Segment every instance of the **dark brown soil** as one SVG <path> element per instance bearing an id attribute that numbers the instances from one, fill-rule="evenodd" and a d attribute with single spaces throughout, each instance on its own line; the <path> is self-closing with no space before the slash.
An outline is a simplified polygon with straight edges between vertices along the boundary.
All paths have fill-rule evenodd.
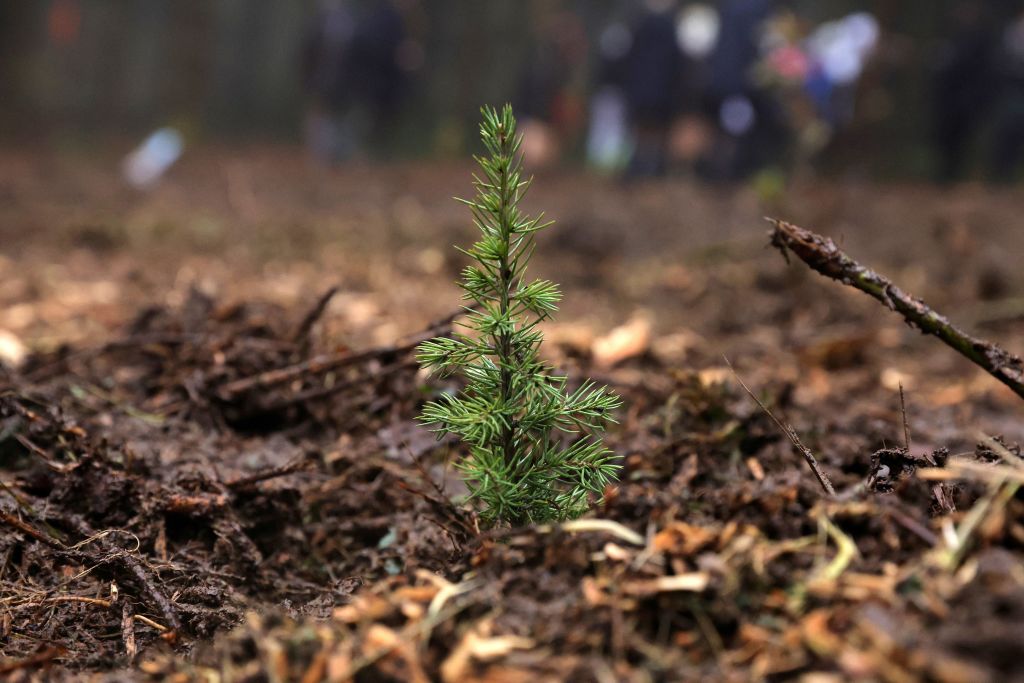
<path id="1" fill-rule="evenodd" d="M 19 366 L 0 364 L 0 674 L 14 680 L 428 681 L 875 680 L 1024 681 L 1024 499 L 1019 492 L 1024 403 L 996 380 L 874 302 L 770 251 L 763 215 L 769 212 L 830 235 L 849 252 L 972 331 L 1020 354 L 1024 349 L 1024 202 L 1010 190 L 798 183 L 780 204 L 765 205 L 748 189 L 709 188 L 680 180 L 630 186 L 573 174 L 541 176 L 530 201 L 560 221 L 541 245 L 536 270 L 563 283 L 563 313 L 548 329 L 547 355 L 572 376 L 612 383 L 626 403 L 608 442 L 623 459 L 622 481 L 586 519 L 563 528 L 481 529 L 451 468 L 461 445 L 439 442 L 413 421 L 423 400 L 445 387 L 420 375 L 409 351 L 422 335 L 444 333 L 459 300 L 452 282 L 462 264 L 449 245 L 467 241 L 472 229 L 450 195 L 466 193 L 469 169 L 460 164 L 315 170 L 287 150 L 194 152 L 153 194 L 135 195 L 117 184 L 115 160 L 13 155 L 0 164 L 0 342 L 31 351 Z M 723 356 L 775 416 L 792 424 L 838 491 L 830 499 L 772 419 L 744 392 Z M 910 443 L 905 443 L 899 386 L 904 386 Z"/>

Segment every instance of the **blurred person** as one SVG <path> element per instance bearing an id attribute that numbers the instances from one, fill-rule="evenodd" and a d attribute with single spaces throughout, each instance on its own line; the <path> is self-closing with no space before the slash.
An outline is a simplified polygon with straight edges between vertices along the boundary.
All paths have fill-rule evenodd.
<path id="1" fill-rule="evenodd" d="M 839 133 L 853 122 L 857 87 L 880 37 L 880 27 L 874 16 L 866 12 L 856 12 L 809 29 L 792 12 L 780 12 L 769 22 L 762 39 L 764 55 L 755 69 L 755 76 L 759 85 L 773 95 L 785 113 L 784 118 L 792 132 L 792 150 L 786 150 L 791 162 L 796 167 L 811 163 L 823 152 Z"/>
<path id="2" fill-rule="evenodd" d="M 317 160 L 329 163 L 350 157 L 355 149 L 354 135 L 342 117 L 352 99 L 352 75 L 349 69 L 350 50 L 355 30 L 355 19 L 349 5 L 342 0 L 322 0 L 311 25 L 304 43 L 302 71 L 304 87 L 312 99 L 306 122 L 306 146 Z"/>
<path id="3" fill-rule="evenodd" d="M 403 16 L 394 2 L 383 0 L 358 7 L 344 0 L 322 0 L 307 38 L 303 58 L 304 83 L 313 100 L 307 122 L 307 144 L 316 159 L 330 163 L 345 160 L 368 150 L 380 153 L 389 141 L 388 133 L 398 113 L 407 85 L 406 70 L 402 61 L 406 32 Z"/>
<path id="4" fill-rule="evenodd" d="M 806 79 L 804 88 L 815 104 L 819 118 L 831 129 L 841 128 L 853 119 L 855 89 L 879 40 L 880 28 L 877 19 L 869 12 L 855 12 L 835 21 L 826 22 L 815 29 L 807 39 L 806 49 L 810 67 Z"/>
<path id="5" fill-rule="evenodd" d="M 402 59 L 402 49 L 406 42 L 407 34 L 405 20 L 397 4 L 389 0 L 376 0 L 370 8 L 357 15 L 357 23 L 351 51 L 351 66 L 355 83 L 355 92 L 364 117 L 368 119 L 363 125 L 370 148 L 382 153 L 390 138 L 393 127 L 408 88 L 407 71 Z"/>
<path id="6" fill-rule="evenodd" d="M 1015 178 L 1024 154 L 1024 12 L 1020 12 L 1003 32 L 996 53 L 995 73 L 998 80 L 998 93 L 995 106 L 994 136 L 991 169 L 993 179 L 998 182 L 1008 182 Z"/>
<path id="7" fill-rule="evenodd" d="M 632 32 L 632 39 L 623 67 L 623 89 L 634 140 L 634 148 L 626 172 L 627 177 L 663 176 L 667 169 L 671 128 L 679 109 L 682 57 L 676 35 L 674 16 L 675 0 L 645 0 L 642 12 Z"/>
<path id="8" fill-rule="evenodd" d="M 753 70 L 761 58 L 760 39 L 763 27 L 776 10 L 776 0 L 723 0 L 719 6 L 719 35 L 710 62 L 710 90 L 717 114 L 719 134 L 704 171 L 713 179 L 735 179 L 742 178 L 776 160 L 783 150 L 788 133 L 780 107 L 771 92 L 756 81 Z"/>
<path id="9" fill-rule="evenodd" d="M 710 57 L 718 40 L 720 27 L 718 11 L 713 5 L 698 2 L 686 4 L 676 17 L 676 37 L 682 56 L 679 91 L 680 107 L 671 133 L 670 162 L 672 166 L 687 170 L 699 170 L 714 141 L 715 131 L 712 122 L 715 117 L 709 92 L 710 78 Z"/>
<path id="10" fill-rule="evenodd" d="M 571 12 L 559 11 L 552 13 L 540 11 L 535 27 L 536 39 L 520 76 L 514 104 L 523 137 L 523 151 L 526 162 L 535 168 L 550 165 L 560 158 L 563 150 L 579 132 L 583 121 L 583 110 L 580 79 L 584 69 L 587 52 L 586 34 L 580 18 Z"/>
<path id="11" fill-rule="evenodd" d="M 614 172 L 624 169 L 629 160 L 632 150 L 629 128 L 625 87 L 627 79 L 626 62 L 634 38 L 629 26 L 623 22 L 616 21 L 605 27 L 599 38 L 597 55 L 598 61 L 594 89 L 589 105 L 589 127 L 587 139 L 587 159 L 590 164 L 603 171 Z"/>
<path id="12" fill-rule="evenodd" d="M 986 7 L 982 3 L 963 1 L 956 4 L 949 15 L 950 37 L 943 42 L 936 57 L 932 91 L 933 143 L 938 154 L 937 179 L 946 182 L 960 178 L 965 170 L 967 151 L 973 138 L 984 123 L 996 93 L 993 46 L 997 43 L 998 33 Z"/>

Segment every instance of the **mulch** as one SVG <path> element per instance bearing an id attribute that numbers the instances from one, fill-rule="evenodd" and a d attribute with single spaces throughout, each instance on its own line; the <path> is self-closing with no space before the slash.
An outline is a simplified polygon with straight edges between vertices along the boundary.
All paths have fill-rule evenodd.
<path id="1" fill-rule="evenodd" d="M 0 398 L 0 457 L 3 464 L 0 553 L 0 669 L 13 680 L 47 680 L 115 670 L 114 679 L 199 680 L 758 680 L 810 676 L 807 680 L 1006 680 L 1024 674 L 1017 656 L 1024 643 L 1024 575 L 1021 571 L 1024 503 L 1017 494 L 1024 470 L 1019 447 L 985 437 L 971 453 L 912 453 L 905 445 L 864 450 L 864 434 L 878 427 L 864 401 L 830 425 L 831 448 L 819 455 L 838 492 L 827 497 L 771 417 L 726 374 L 666 368 L 649 354 L 606 371 L 628 403 L 609 443 L 623 456 L 623 479 L 590 518 L 550 528 L 480 530 L 470 507 L 459 503 L 449 467 L 459 445 L 436 442 L 412 421 L 425 394 L 410 355 L 412 340 L 449 328 L 449 319 L 391 346 L 367 350 L 318 348 L 307 333 L 324 307 L 322 297 L 301 317 L 253 303 L 221 305 L 196 291 L 180 307 L 143 310 L 119 338 L 97 348 L 63 349 L 33 357 L 18 373 L 8 372 Z M 786 412 L 792 387 L 774 386 L 766 410 Z M 587 372 L 587 358 L 576 357 L 574 372 Z"/>
<path id="2" fill-rule="evenodd" d="M 625 400 L 607 443 L 623 459 L 622 479 L 582 521 L 551 527 L 482 529 L 453 469 L 462 446 L 435 438 L 414 420 L 424 400 L 458 385 L 423 377 L 410 354 L 417 340 L 449 330 L 458 260 L 439 250 L 471 231 L 449 196 L 463 191 L 468 169 L 436 166 L 314 171 L 298 155 L 256 150 L 236 163 L 245 193 L 226 179 L 224 157 L 197 152 L 149 196 L 125 195 L 114 171 L 0 164 L 15 201 L 1 207 L 0 326 L 36 351 L 15 369 L 0 362 L 0 679 L 16 681 L 749 681 L 1024 681 L 1024 508 L 1019 400 L 1011 391 L 863 295 L 786 264 L 768 248 L 762 208 L 750 192 L 720 194 L 683 181 L 623 188 L 582 175 L 551 174 L 532 197 L 562 223 L 538 254 L 537 271 L 565 285 L 564 317 L 549 329 L 546 354 L 567 376 L 610 384 Z M 1020 352 L 1019 192 L 812 184 L 793 188 L 779 214 L 820 230 L 971 330 Z M 836 492 L 829 496 L 789 437 L 796 434 Z"/>

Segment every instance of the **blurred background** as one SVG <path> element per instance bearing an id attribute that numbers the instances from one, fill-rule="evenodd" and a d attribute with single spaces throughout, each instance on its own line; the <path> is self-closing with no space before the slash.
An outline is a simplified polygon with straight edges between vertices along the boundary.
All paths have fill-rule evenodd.
<path id="1" fill-rule="evenodd" d="M 166 601 L 137 573 L 117 606 L 50 601 L 106 594 L 113 570 L 64 572 L 0 535 L 0 672 L 64 657 L 63 641 L 81 666 L 112 666 L 137 649 L 129 609 L 157 617 L 180 610 L 190 653 L 206 650 L 201 640 L 252 606 L 279 604 L 289 614 L 327 615 L 362 583 L 423 568 L 452 577 L 471 565 L 495 587 L 444 608 L 480 622 L 391 620 L 378 641 L 338 638 L 338 651 L 284 636 L 276 616 L 265 642 L 242 632 L 207 652 L 225 667 L 251 672 L 237 652 L 287 652 L 293 668 L 318 651 L 305 676 L 374 659 L 411 633 L 429 635 L 433 649 L 387 653 L 385 676 L 475 660 L 475 644 L 531 635 L 570 667 L 575 653 L 625 653 L 593 676 L 625 680 L 630 666 L 650 663 L 649 679 L 720 655 L 722 676 L 805 680 L 834 656 L 855 680 L 896 676 L 919 663 L 942 680 L 1011 680 L 1022 667 L 1024 596 L 1018 565 L 1024 530 L 1009 480 L 972 508 L 955 529 L 946 514 L 947 484 L 911 479 L 916 466 L 967 453 L 995 462 L 988 434 L 1024 444 L 1020 398 L 992 376 L 867 295 L 827 279 L 770 247 L 766 215 L 815 231 L 970 332 L 1024 357 L 1024 47 L 1023 0 L 0 0 L 0 443 L 0 488 L 25 490 L 27 503 L 1 510 L 54 522 L 87 560 L 100 551 L 150 569 Z M 464 304 L 456 283 L 468 260 L 454 248 L 479 239 L 469 209 L 451 198 L 472 196 L 481 106 L 507 103 L 516 110 L 531 187 L 521 209 L 557 222 L 539 235 L 528 276 L 553 279 L 564 294 L 556 319 L 543 321 L 543 356 L 560 374 L 609 384 L 628 399 L 609 443 L 625 464 L 622 486 L 598 516 L 659 533 L 681 547 L 664 566 L 698 568 L 714 577 L 706 597 L 676 590 L 646 564 L 634 591 L 603 588 L 627 576 L 621 547 L 602 570 L 586 546 L 528 548 L 513 540 L 452 548 L 463 527 L 433 492 L 455 472 L 412 416 L 418 403 L 455 383 L 434 384 L 407 361 L 405 343 Z M 823 508 L 801 462 L 735 380 L 739 377 L 807 443 L 843 493 Z M 481 612 L 491 595 L 520 584 L 545 603 L 518 600 Z M 825 567 L 826 541 L 859 543 L 860 560 L 841 552 Z M 943 578 L 919 555 L 931 547 L 959 571 Z M 136 556 L 98 533 L 138 531 Z M 376 632 L 356 601 L 346 633 Z M 969 653 L 1006 670 L 987 678 L 960 658 Z M 854 594 L 869 586 L 884 599 L 860 605 Z M 366 605 L 400 603 L 373 587 Z M 492 668 L 541 660 L 527 651 Z M 763 558 L 793 557 L 793 574 Z M 897 489 L 875 508 L 868 494 Z M 740 616 L 763 605 L 752 628 Z M 314 471 L 276 479 L 306 462 Z M 983 490 L 966 481 L 959 497 Z M 842 580 L 817 581 L 838 567 Z"/>
<path id="2" fill-rule="evenodd" d="M 452 311 L 460 299 L 454 283 L 464 262 L 451 246 L 475 239 L 469 215 L 451 197 L 469 195 L 481 105 L 511 102 L 519 119 L 528 171 L 538 178 L 524 206 L 558 220 L 542 238 L 532 272 L 560 281 L 567 293 L 559 319 L 546 327 L 555 347 L 583 348 L 621 328 L 631 353 L 666 352 L 667 363 L 717 364 L 724 349 L 777 368 L 780 354 L 795 368 L 801 350 L 840 341 L 871 350 L 879 378 L 899 347 L 912 357 L 929 344 L 863 296 L 816 280 L 766 248 L 764 215 L 778 216 L 832 236 L 853 254 L 969 327 L 983 327 L 1017 353 L 1024 342 L 1024 205 L 1017 189 L 1024 137 L 1024 3 L 950 0 L 721 0 L 717 2 L 646 0 L 38 0 L 0 3 L 0 361 L 14 363 L 36 350 L 109 339 L 149 306 L 260 300 L 301 311 L 330 286 L 339 286 L 325 317 L 325 345 L 385 343 Z M 886 380 L 911 386 L 912 361 Z M 931 371 L 939 385 L 950 375 Z"/>
<path id="3" fill-rule="evenodd" d="M 304 146 L 311 157 L 329 165 L 355 159 L 396 160 L 462 156 L 473 149 L 478 108 L 483 103 L 513 102 L 527 134 L 527 152 L 533 165 L 580 165 L 629 177 L 687 173 L 712 182 L 747 178 L 767 169 L 780 174 L 823 173 L 947 181 L 967 178 L 1006 181 L 1016 176 L 1024 143 L 1024 17 L 1018 2 L 946 0 L 723 0 L 703 3 L 666 0 L 536 0 L 512 3 L 459 0 L 41 0 L 0 3 L 0 137 L 5 145 L 41 145 L 64 150 L 136 142 L 163 128 L 142 161 L 162 169 L 185 148 L 212 142 L 263 141 Z M 142 185 L 154 170 L 135 170 Z"/>

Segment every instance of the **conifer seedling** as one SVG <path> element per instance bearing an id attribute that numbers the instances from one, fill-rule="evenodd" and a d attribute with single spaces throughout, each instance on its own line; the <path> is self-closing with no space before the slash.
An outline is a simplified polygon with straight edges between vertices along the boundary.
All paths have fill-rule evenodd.
<path id="1" fill-rule="evenodd" d="M 468 206 L 481 236 L 469 249 L 456 248 L 475 262 L 462 271 L 463 300 L 469 301 L 464 332 L 423 342 L 416 351 L 420 365 L 442 376 L 460 372 L 467 384 L 460 394 L 445 394 L 425 406 L 419 420 L 434 425 L 439 438 L 451 433 L 465 441 L 470 451 L 457 465 L 485 522 L 516 525 L 569 519 L 579 516 L 616 476 L 620 467 L 598 436 L 621 403 L 616 395 L 588 380 L 574 390 L 538 356 L 543 336 L 537 325 L 555 312 L 561 296 L 557 284 L 547 280 L 526 281 L 526 266 L 533 253 L 535 233 L 551 225 L 542 216 L 528 217 L 518 208 L 532 181 L 523 179 L 516 126 L 510 105 L 499 111 L 484 107 L 480 133 L 488 155 L 477 158 L 483 177 L 474 176 L 475 199 L 460 201 Z"/>

